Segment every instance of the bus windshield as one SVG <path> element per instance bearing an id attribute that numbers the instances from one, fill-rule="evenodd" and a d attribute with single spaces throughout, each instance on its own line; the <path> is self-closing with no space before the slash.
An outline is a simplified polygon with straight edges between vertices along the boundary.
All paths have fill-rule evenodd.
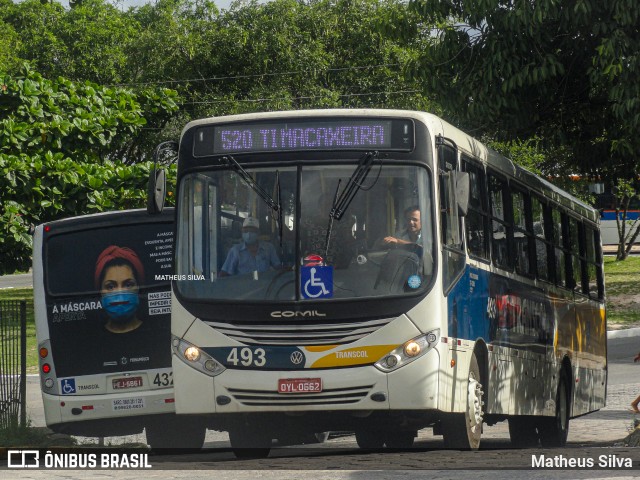
<path id="1" fill-rule="evenodd" d="M 233 169 L 218 169 L 184 175 L 180 187 L 180 209 L 178 213 L 176 260 L 178 292 L 186 298 L 196 300 L 295 301 L 343 299 L 423 294 L 429 286 L 434 268 L 433 261 L 432 181 L 430 172 L 424 167 L 394 164 L 374 162 L 368 173 L 355 184 L 349 181 L 356 167 L 355 163 L 246 168 L 254 183 L 270 195 L 279 206 L 273 210 L 246 180 Z M 335 215 L 336 202 L 349 187 L 356 190 L 342 215 Z"/>

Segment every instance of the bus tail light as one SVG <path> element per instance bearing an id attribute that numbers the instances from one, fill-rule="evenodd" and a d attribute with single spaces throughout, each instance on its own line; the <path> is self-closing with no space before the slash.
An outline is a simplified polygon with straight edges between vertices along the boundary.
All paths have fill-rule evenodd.
<path id="1" fill-rule="evenodd" d="M 376 368 L 384 372 L 391 372 L 421 357 L 438 344 L 440 329 L 436 329 L 412 339 L 387 354 L 377 362 L 375 364 Z"/>
<path id="2" fill-rule="evenodd" d="M 209 376 L 217 376 L 225 370 L 225 367 L 218 362 L 204 351 L 192 344 L 176 337 L 173 337 L 172 344 L 174 354 L 184 362 L 194 368 Z"/>

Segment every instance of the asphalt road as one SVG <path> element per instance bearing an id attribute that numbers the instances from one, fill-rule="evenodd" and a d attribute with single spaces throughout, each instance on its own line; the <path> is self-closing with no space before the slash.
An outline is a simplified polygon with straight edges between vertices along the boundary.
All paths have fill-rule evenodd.
<path id="1" fill-rule="evenodd" d="M 33 286 L 32 276 L 31 272 L 27 274 L 9 275 L 0 276 L 0 289 L 15 288 L 25 288 Z"/>

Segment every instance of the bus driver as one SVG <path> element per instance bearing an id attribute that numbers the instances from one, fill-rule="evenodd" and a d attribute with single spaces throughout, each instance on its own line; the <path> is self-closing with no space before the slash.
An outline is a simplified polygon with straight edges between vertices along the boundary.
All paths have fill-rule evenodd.
<path id="1" fill-rule="evenodd" d="M 390 247 L 395 247 L 412 244 L 422 245 L 421 230 L 421 213 L 419 208 L 417 205 L 406 208 L 404 214 L 406 225 L 405 230 L 397 232 L 394 236 L 388 236 L 383 238 L 382 241 L 383 245 Z"/>

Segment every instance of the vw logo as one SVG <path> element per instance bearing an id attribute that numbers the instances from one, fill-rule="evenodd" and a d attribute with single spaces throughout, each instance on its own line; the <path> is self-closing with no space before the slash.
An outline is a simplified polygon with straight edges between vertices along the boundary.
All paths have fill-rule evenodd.
<path id="1" fill-rule="evenodd" d="M 291 362 L 295 365 L 300 365 L 304 360 L 304 355 L 299 351 L 294 351 L 290 356 L 290 358 Z"/>

